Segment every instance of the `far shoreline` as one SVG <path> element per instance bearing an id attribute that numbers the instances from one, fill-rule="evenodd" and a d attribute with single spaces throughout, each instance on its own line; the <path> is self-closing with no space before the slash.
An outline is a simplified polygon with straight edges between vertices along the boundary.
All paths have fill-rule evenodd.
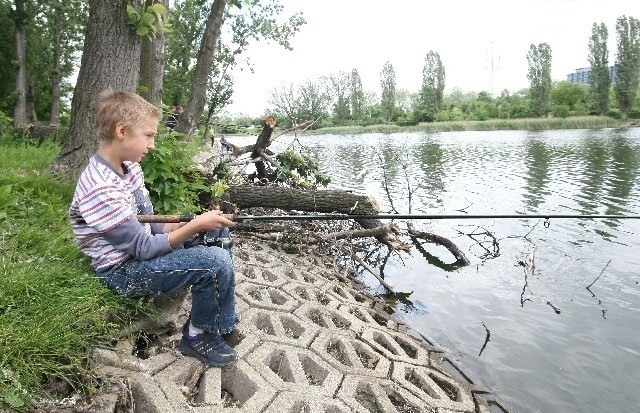
<path id="1" fill-rule="evenodd" d="M 309 134 L 332 134 L 339 135 L 373 133 L 398 133 L 415 132 L 432 133 L 462 131 L 487 131 L 510 130 L 526 130 L 535 131 L 573 129 L 598 129 L 628 127 L 638 127 L 638 120 L 622 120 L 609 117 L 590 116 L 562 118 L 533 118 L 511 119 L 493 119 L 481 121 L 454 121 L 421 123 L 413 125 L 380 124 L 364 126 L 345 126 L 327 127 L 305 131 Z"/>

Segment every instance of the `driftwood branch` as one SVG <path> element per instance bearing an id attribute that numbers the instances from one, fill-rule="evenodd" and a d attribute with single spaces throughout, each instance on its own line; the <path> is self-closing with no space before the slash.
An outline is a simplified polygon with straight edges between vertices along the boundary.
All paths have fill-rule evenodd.
<path id="1" fill-rule="evenodd" d="M 452 265 L 459 266 L 466 266 L 470 264 L 470 262 L 462 251 L 451 241 L 448 238 L 431 233 L 416 230 L 409 222 L 408 225 L 408 234 L 413 237 L 422 239 L 428 242 L 443 246 L 449 250 L 455 258 L 456 262 Z"/>
<path id="2" fill-rule="evenodd" d="M 375 273 L 367 263 L 354 253 L 350 253 L 351 258 L 355 261 L 356 261 L 360 264 L 379 281 L 381 285 L 382 285 L 391 293 L 395 295 L 396 294 L 395 292 L 389 284 L 379 275 Z"/>
<path id="3" fill-rule="evenodd" d="M 269 145 L 274 142 L 277 138 L 286 134 L 288 134 L 295 131 L 300 130 L 303 132 L 317 122 L 320 118 L 319 118 L 315 120 L 309 120 L 280 132 L 280 133 L 270 138 L 269 143 Z"/>
<path id="4" fill-rule="evenodd" d="M 316 121 L 310 120 L 295 126 L 291 128 L 285 130 L 274 136 L 269 137 L 268 141 L 266 143 L 265 147 L 269 146 L 279 137 L 292 132 L 300 129 L 305 130 L 312 125 Z M 233 146 L 233 150 L 232 155 L 237 156 L 252 152 L 255 150 L 257 143 L 244 146 Z"/>

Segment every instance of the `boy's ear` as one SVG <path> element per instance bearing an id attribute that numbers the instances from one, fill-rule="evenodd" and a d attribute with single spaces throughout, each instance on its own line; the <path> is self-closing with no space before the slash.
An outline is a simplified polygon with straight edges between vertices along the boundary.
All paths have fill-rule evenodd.
<path id="1" fill-rule="evenodd" d="M 120 138 L 124 138 L 125 134 L 126 126 L 123 122 L 118 122 L 115 127 L 115 133 L 116 137 Z"/>

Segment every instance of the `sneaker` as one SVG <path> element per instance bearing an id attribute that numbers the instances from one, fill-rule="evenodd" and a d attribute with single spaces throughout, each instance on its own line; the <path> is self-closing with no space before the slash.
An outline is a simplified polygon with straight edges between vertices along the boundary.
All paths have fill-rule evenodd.
<path id="1" fill-rule="evenodd" d="M 238 352 L 228 346 L 220 335 L 215 335 L 206 331 L 191 338 L 188 334 L 183 334 L 179 347 L 182 354 L 193 357 L 210 366 L 221 367 L 234 363 L 238 358 Z"/>

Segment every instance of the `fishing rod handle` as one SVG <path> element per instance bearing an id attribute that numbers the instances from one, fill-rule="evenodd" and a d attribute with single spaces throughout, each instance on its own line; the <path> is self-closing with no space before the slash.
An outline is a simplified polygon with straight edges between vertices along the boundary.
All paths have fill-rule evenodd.
<path id="1" fill-rule="evenodd" d="M 140 223 L 177 223 L 188 222 L 194 219 L 197 215 L 137 215 L 136 217 Z M 225 218 L 229 220 L 234 221 L 238 217 L 234 214 L 220 214 Z"/>
<path id="2" fill-rule="evenodd" d="M 137 215 L 136 217 L 140 223 L 175 223 L 188 222 L 194 219 L 196 215 Z"/>

